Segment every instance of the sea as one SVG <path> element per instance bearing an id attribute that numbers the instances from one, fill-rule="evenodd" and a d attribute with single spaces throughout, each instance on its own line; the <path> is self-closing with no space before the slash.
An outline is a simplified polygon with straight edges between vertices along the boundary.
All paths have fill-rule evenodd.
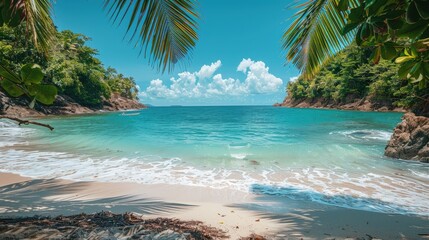
<path id="1" fill-rule="evenodd" d="M 402 113 L 391 113 L 282 108 L 269 106 L 221 106 L 187 107 L 176 106 L 172 107 L 151 107 L 147 109 L 122 113 L 115 112 L 76 116 L 57 116 L 36 120 L 54 126 L 54 131 L 38 126 L 19 126 L 12 122 L 1 120 L 0 125 L 0 172 L 10 172 L 36 178 L 55 178 L 79 181 L 126 182 L 149 184 L 170 184 L 234 190 L 254 194 L 272 195 L 298 200 L 312 201 L 323 204 L 361 210 L 397 214 L 429 216 L 429 164 L 385 157 L 383 153 L 395 125 L 401 121 Z"/>

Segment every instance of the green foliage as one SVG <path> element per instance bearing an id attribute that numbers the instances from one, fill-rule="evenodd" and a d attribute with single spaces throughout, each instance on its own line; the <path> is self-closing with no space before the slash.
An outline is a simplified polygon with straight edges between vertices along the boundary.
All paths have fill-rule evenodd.
<path id="1" fill-rule="evenodd" d="M 136 46 L 140 45 L 145 56 L 150 53 L 152 65 L 163 71 L 167 70 L 172 70 L 173 65 L 185 57 L 192 49 L 195 45 L 198 38 L 196 31 L 197 27 L 196 19 L 199 17 L 196 11 L 196 0 L 146 0 L 142 1 L 118 0 L 105 0 L 105 7 L 110 15 L 112 20 L 121 24 L 125 18 L 129 19 L 127 33 L 132 33 L 130 40 L 137 39 Z"/>
<path id="2" fill-rule="evenodd" d="M 398 74 L 401 79 L 409 79 L 411 83 L 417 84 L 422 89 L 426 88 L 429 82 L 429 0 L 313 0 L 300 5 L 301 10 L 296 14 L 296 18 L 283 37 L 284 42 L 283 46 L 287 51 L 287 58 L 293 62 L 302 72 L 302 76 L 307 79 L 311 79 L 320 69 L 321 64 L 340 50 L 351 43 L 349 36 L 354 36 L 355 44 L 367 48 L 371 51 L 371 58 L 373 63 L 379 63 L 380 59 L 393 60 L 399 65 Z"/>
<path id="3" fill-rule="evenodd" d="M 27 64 L 22 67 L 19 76 L 2 64 L 0 64 L 0 75 L 2 79 L 0 82 L 0 86 L 9 94 L 14 97 L 18 97 L 25 94 L 32 99 L 29 107 L 33 108 L 36 100 L 44 104 L 52 104 L 54 101 L 57 94 L 57 89 L 55 86 L 48 84 L 43 84 L 42 81 L 44 76 L 41 69 L 39 65 L 35 64 Z"/>
<path id="4" fill-rule="evenodd" d="M 36 87 L 24 85 L 22 86 L 16 86 L 13 84 L 21 82 L 16 80 L 11 82 L 9 77 L 2 75 L 4 79 L 0 80 L 2 88 L 10 95 L 16 97 L 26 95 L 32 99 L 37 96 L 36 100 L 44 104 L 48 104 L 52 103 L 50 96 L 54 90 L 52 87 L 56 86 L 60 94 L 64 94 L 69 96 L 82 105 L 90 107 L 100 107 L 104 99 L 109 99 L 112 93 L 117 93 L 125 97 L 132 99 L 136 98 L 138 91 L 135 83 L 132 78 L 125 77 L 121 74 L 117 74 L 115 70 L 111 68 L 105 69 L 99 59 L 95 57 L 98 51 L 85 45 L 89 38 L 83 35 L 74 33 L 70 31 L 65 31 L 57 33 L 56 40 L 50 45 L 49 59 L 39 52 L 32 43 L 21 34 L 25 30 L 25 26 L 22 24 L 15 28 L 5 27 L 7 26 L 0 27 L 0 49 L 2 53 L 0 57 L 3 66 L 13 72 L 21 72 L 19 76 L 23 83 L 29 84 L 42 83 L 43 86 Z M 27 62 L 37 63 L 39 66 L 33 65 L 21 65 Z M 42 73 L 41 69 L 45 69 L 45 74 Z M 25 87 L 25 92 L 20 88 Z"/>
<path id="5" fill-rule="evenodd" d="M 47 53 L 51 43 L 54 41 L 56 30 L 51 17 L 51 11 L 52 9 L 51 0 L 0 0 L 0 27 L 4 24 L 14 28 L 18 26 L 22 23 L 26 23 L 26 30 L 25 35 L 30 35 L 33 43 L 36 47 L 44 53 Z"/>
<path id="6" fill-rule="evenodd" d="M 105 75 L 106 81 L 107 83 L 113 93 L 116 93 L 123 97 L 125 97 L 131 99 L 135 99 L 137 98 L 138 90 L 135 82 L 133 78 L 131 77 L 125 77 L 121 74 L 118 74 L 116 70 L 110 67 L 106 69 L 106 77 Z"/>
<path id="7" fill-rule="evenodd" d="M 345 19 L 344 14 L 340 9 L 347 9 L 350 1 L 326 0 L 314 0 L 312 1 L 301 1 L 296 3 L 298 10 L 294 17 L 297 17 L 294 21 L 282 36 L 283 48 L 287 51 L 286 58 L 287 61 L 292 61 L 293 64 L 302 71 L 303 78 L 309 79 L 315 75 L 320 69 L 321 64 L 325 62 L 327 58 L 331 57 L 353 41 L 354 32 L 351 28 L 342 34 L 343 29 L 346 25 L 347 20 Z M 354 17 L 359 17 L 359 12 L 354 12 L 349 16 Z M 350 0 L 351 3 L 357 4 L 358 0 Z"/>
<path id="8" fill-rule="evenodd" d="M 342 8 L 348 19 L 347 24 L 342 30 L 345 32 L 355 29 L 357 32 L 355 39 L 357 44 L 364 47 L 371 47 L 372 51 L 372 59 L 374 63 L 378 63 L 381 58 L 388 60 L 394 60 L 400 66 L 398 73 L 400 78 L 408 79 L 413 83 L 417 83 L 423 90 L 429 83 L 429 1 L 425 0 L 369 0 L 361 1 L 358 5 L 347 3 L 341 3 L 350 7 Z M 353 18 L 355 12 L 359 12 Z"/>
<path id="9" fill-rule="evenodd" d="M 421 102 L 422 98 L 426 97 L 429 91 L 429 87 L 420 88 L 415 84 L 400 78 L 397 73 L 399 66 L 393 62 L 381 59 L 378 64 L 374 64 L 372 60 L 372 51 L 367 48 L 363 48 L 355 46 L 351 46 L 336 55 L 333 59 L 323 65 L 319 73 L 309 81 L 300 76 L 296 82 L 290 82 L 287 87 L 288 95 L 294 99 L 301 100 L 307 99 L 312 100 L 316 99 L 321 100 L 327 103 L 348 103 L 358 99 L 369 98 L 374 102 L 379 102 L 399 107 L 412 108 Z"/>

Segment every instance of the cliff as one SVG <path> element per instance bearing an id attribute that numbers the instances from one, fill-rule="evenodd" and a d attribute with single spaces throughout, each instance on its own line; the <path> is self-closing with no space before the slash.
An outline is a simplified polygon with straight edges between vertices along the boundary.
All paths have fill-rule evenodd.
<path id="1" fill-rule="evenodd" d="M 92 108 L 83 106 L 79 104 L 71 98 L 65 95 L 58 95 L 54 103 L 54 104 L 48 106 L 39 104 L 36 104 L 34 109 L 28 108 L 29 100 L 25 98 L 12 98 L 6 95 L 4 92 L 0 91 L 0 114 L 17 117 L 31 117 L 35 116 L 58 115 L 81 114 L 92 113 L 102 111 L 115 111 L 146 108 L 146 106 L 136 100 L 125 98 L 113 93 L 110 99 L 104 100 L 102 106 Z"/>

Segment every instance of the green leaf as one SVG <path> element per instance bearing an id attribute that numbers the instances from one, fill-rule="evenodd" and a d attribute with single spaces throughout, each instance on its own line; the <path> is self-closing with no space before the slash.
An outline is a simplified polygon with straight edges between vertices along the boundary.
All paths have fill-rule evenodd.
<path id="1" fill-rule="evenodd" d="M 388 0 L 373 0 L 368 4 L 366 5 L 365 10 L 368 10 L 370 16 L 377 15 L 382 9 L 382 7 L 386 5 L 387 1 Z"/>
<path id="2" fill-rule="evenodd" d="M 371 58 L 373 60 L 374 64 L 378 64 L 380 60 L 381 54 L 381 47 L 379 46 L 375 48 L 372 53 Z"/>
<path id="3" fill-rule="evenodd" d="M 348 23 L 342 30 L 342 34 L 344 35 L 355 29 L 358 25 L 359 27 L 359 23 Z"/>
<path id="4" fill-rule="evenodd" d="M 34 83 L 40 83 L 43 79 L 43 74 L 40 66 L 36 64 L 25 64 L 21 69 L 21 77 L 23 81 L 27 84 Z"/>
<path id="5" fill-rule="evenodd" d="M 420 0 L 416 0 L 415 3 L 417 10 L 422 19 L 428 20 L 429 18 L 429 10 L 428 1 Z"/>
<path id="6" fill-rule="evenodd" d="M 389 28 L 393 30 L 397 30 L 402 28 L 400 27 L 402 27 L 404 23 L 403 19 L 399 18 L 395 18 L 397 19 L 388 19 L 387 22 Z"/>
<path id="7" fill-rule="evenodd" d="M 429 78 L 429 62 L 424 62 L 423 65 L 424 75 L 427 77 L 425 78 Z"/>
<path id="8" fill-rule="evenodd" d="M 421 81 L 422 79 L 423 81 L 423 76 L 424 75 L 420 74 L 416 77 L 414 77 L 414 79 L 410 82 L 412 83 L 416 83 Z"/>
<path id="9" fill-rule="evenodd" d="M 36 100 L 36 98 L 32 98 L 34 99 L 30 102 L 29 107 L 29 108 L 34 109 L 35 104 Z"/>
<path id="10" fill-rule="evenodd" d="M 414 66 L 414 62 L 409 61 L 407 62 L 403 62 L 400 66 L 398 70 L 398 76 L 402 79 L 406 79 L 408 74 L 413 66 Z"/>
<path id="11" fill-rule="evenodd" d="M 3 64 L 0 64 L 0 76 L 11 81 L 15 83 L 20 83 L 21 81 L 21 79 L 13 72 Z"/>
<path id="12" fill-rule="evenodd" d="M 387 60 L 391 60 L 396 57 L 397 53 L 395 47 L 396 44 L 392 42 L 385 42 L 382 47 L 381 50 L 381 54 L 382 58 Z"/>
<path id="13" fill-rule="evenodd" d="M 426 21 L 420 21 L 414 24 L 409 24 L 406 22 L 405 21 L 402 27 L 402 28 L 397 31 L 397 35 L 400 37 L 407 37 L 411 39 L 415 39 L 421 36 L 424 31 L 428 28 L 428 22 Z"/>
<path id="14" fill-rule="evenodd" d="M 362 26 L 358 28 L 355 38 L 355 41 L 358 46 L 361 46 L 362 44 L 362 39 L 360 37 L 362 30 Z"/>
<path id="15" fill-rule="evenodd" d="M 350 12 L 349 16 L 348 14 L 348 19 L 352 22 L 360 23 L 364 20 L 365 16 L 364 8 L 363 6 L 359 6 L 359 7 L 351 9 Z"/>
<path id="16" fill-rule="evenodd" d="M 408 6 L 406 12 L 406 18 L 405 18 L 407 23 L 410 24 L 414 24 L 418 22 L 421 19 L 419 13 L 415 4 L 414 1 L 411 1 Z"/>
<path id="17" fill-rule="evenodd" d="M 399 57 L 395 59 L 395 63 L 396 63 L 400 64 L 414 59 L 414 57 L 410 56 L 402 56 L 400 57 Z"/>
<path id="18" fill-rule="evenodd" d="M 14 83 L 11 81 L 7 79 L 2 79 L 4 80 L 0 80 L 0 84 L 3 89 L 10 95 L 13 97 L 18 97 L 24 94 L 24 91 L 20 88 Z"/>
<path id="19" fill-rule="evenodd" d="M 339 8 L 337 9 L 341 11 L 345 11 L 347 10 L 349 5 L 349 1 L 347 0 L 340 0 L 337 7 Z"/>
<path id="20" fill-rule="evenodd" d="M 422 62 L 417 62 L 411 69 L 409 73 L 412 77 L 418 78 L 420 74 L 421 74 L 423 69 L 422 66 Z"/>
<path id="21" fill-rule="evenodd" d="M 402 19 L 402 15 L 406 12 L 405 11 L 401 9 L 402 10 L 396 10 L 390 11 L 386 13 L 386 19 L 391 20 L 396 19 L 401 17 Z"/>
<path id="22" fill-rule="evenodd" d="M 360 37 L 362 41 L 366 41 L 368 39 L 373 35 L 372 26 L 370 24 L 366 23 L 365 22 L 362 26 L 362 29 L 360 33 Z"/>
<path id="23" fill-rule="evenodd" d="M 295 4 L 299 9 L 295 15 L 295 19 L 284 34 L 282 36 L 282 48 L 287 51 L 286 60 L 292 62 L 296 67 L 302 71 L 303 78 L 308 79 L 315 75 L 320 69 L 321 64 L 352 42 L 354 37 L 354 30 L 345 35 L 341 34 L 347 22 L 346 13 L 338 10 L 338 0 L 316 0 L 314 1 L 306 1 L 303 3 Z M 358 0 L 349 0 L 349 6 L 358 6 Z"/>
<path id="24" fill-rule="evenodd" d="M 121 24 L 125 18 L 129 20 L 126 33 L 130 33 L 130 41 L 136 40 L 136 45 L 140 45 L 145 56 L 149 53 L 151 56 L 150 63 L 159 70 L 165 71 L 167 68 L 170 72 L 176 63 L 185 58 L 188 53 L 195 47 L 198 36 L 196 31 L 198 27 L 197 20 L 199 16 L 196 10 L 197 4 L 197 0 L 136 0 L 132 1 L 128 0 L 104 0 L 106 9 L 108 7 L 108 13 L 113 21 Z"/>
<path id="25" fill-rule="evenodd" d="M 44 104 L 49 105 L 53 103 L 57 94 L 57 88 L 53 85 L 32 85 L 28 87 L 30 92 L 34 93 L 35 99 L 40 102 Z"/>

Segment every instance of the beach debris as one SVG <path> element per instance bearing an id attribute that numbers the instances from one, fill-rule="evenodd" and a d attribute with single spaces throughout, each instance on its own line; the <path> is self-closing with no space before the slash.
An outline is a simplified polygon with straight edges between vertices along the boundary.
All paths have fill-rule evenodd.
<path id="1" fill-rule="evenodd" d="M 256 219 L 255 222 L 260 222 L 260 219 Z"/>
<path id="2" fill-rule="evenodd" d="M 268 239 L 260 235 L 256 234 L 252 233 L 254 234 L 249 235 L 251 236 L 245 237 L 240 238 L 240 240 L 266 240 Z"/>
<path id="3" fill-rule="evenodd" d="M 0 239 L 84 239 L 162 239 L 199 240 L 222 239 L 227 239 L 228 235 L 223 230 L 208 226 L 199 221 L 183 221 L 178 219 L 166 218 L 144 219 L 143 216 L 135 213 L 115 214 L 108 211 L 104 211 L 93 214 L 82 214 L 70 216 L 59 216 L 54 218 L 37 216 L 33 217 L 19 218 L 0 218 Z"/>

